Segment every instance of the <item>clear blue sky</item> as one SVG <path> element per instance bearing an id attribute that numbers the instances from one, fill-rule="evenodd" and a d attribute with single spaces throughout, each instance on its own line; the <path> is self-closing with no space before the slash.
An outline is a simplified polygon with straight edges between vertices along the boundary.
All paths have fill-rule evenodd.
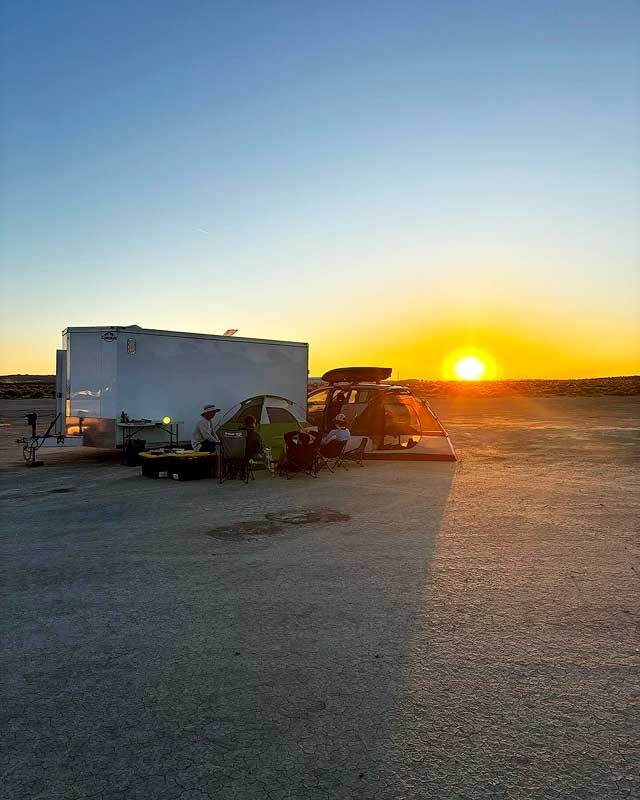
<path id="1" fill-rule="evenodd" d="M 636 1 L 340 2 L 20 2 L 5 2 L 2 89 L 2 371 L 51 371 L 60 329 L 69 324 L 127 324 L 215 332 L 238 326 L 241 334 L 309 340 L 314 372 L 340 361 L 393 359 L 393 366 L 420 377 L 436 375 L 441 350 L 470 342 L 493 350 L 503 375 L 565 374 L 628 373 L 640 354 L 640 266 L 640 4 Z"/>

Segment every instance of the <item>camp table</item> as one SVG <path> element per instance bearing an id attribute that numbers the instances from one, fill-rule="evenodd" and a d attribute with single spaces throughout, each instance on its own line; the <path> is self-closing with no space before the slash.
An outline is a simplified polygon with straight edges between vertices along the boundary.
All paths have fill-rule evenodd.
<path id="1" fill-rule="evenodd" d="M 178 446 L 178 441 L 179 426 L 181 422 L 172 420 L 170 423 L 165 423 L 161 420 L 140 420 L 131 422 L 117 422 L 117 426 L 122 430 L 122 446 L 125 450 L 131 443 L 135 435 L 146 428 L 157 428 L 166 432 L 169 434 L 169 446 L 174 447 L 174 425 L 175 427 L 175 445 Z"/>

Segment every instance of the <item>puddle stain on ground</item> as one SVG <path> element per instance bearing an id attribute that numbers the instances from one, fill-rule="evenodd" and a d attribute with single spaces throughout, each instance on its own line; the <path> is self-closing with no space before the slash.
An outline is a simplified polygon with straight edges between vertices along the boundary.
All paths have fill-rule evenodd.
<path id="1" fill-rule="evenodd" d="M 264 536 L 269 536 L 285 532 L 288 526 L 299 526 L 323 523 L 337 523 L 349 521 L 350 516 L 341 512 L 329 510 L 317 510 L 315 511 L 292 511 L 267 513 L 263 518 L 234 522 L 208 530 L 207 535 L 213 538 L 229 540 L 241 537 Z"/>
<path id="2" fill-rule="evenodd" d="M 295 511 L 268 513 L 264 516 L 269 520 L 291 525 L 300 525 L 318 523 L 331 523 L 344 522 L 349 520 L 350 516 L 341 512 L 326 510 L 320 510 L 316 511 Z"/>

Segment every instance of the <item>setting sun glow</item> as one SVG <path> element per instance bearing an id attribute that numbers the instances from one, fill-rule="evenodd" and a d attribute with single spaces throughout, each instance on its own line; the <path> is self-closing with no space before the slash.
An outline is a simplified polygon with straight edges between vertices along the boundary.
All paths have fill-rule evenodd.
<path id="1" fill-rule="evenodd" d="M 457 378 L 461 380 L 478 380 L 482 378 L 486 370 L 485 364 L 478 358 L 474 356 L 468 356 L 457 361 L 454 368 Z"/>
<path id="2" fill-rule="evenodd" d="M 494 357 L 486 350 L 472 344 L 451 352 L 447 355 L 442 363 L 441 373 L 444 380 L 459 381 L 494 380 L 498 378 L 498 369 Z"/>

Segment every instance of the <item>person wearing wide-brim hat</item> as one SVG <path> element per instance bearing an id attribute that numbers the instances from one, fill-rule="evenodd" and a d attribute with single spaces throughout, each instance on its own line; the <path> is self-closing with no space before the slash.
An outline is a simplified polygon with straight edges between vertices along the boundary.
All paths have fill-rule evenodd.
<path id="1" fill-rule="evenodd" d="M 199 451 L 214 452 L 219 444 L 219 439 L 212 426 L 212 422 L 216 414 L 220 409 L 214 404 L 207 404 L 204 407 L 199 420 L 192 434 L 191 441 L 193 451 Z"/>

